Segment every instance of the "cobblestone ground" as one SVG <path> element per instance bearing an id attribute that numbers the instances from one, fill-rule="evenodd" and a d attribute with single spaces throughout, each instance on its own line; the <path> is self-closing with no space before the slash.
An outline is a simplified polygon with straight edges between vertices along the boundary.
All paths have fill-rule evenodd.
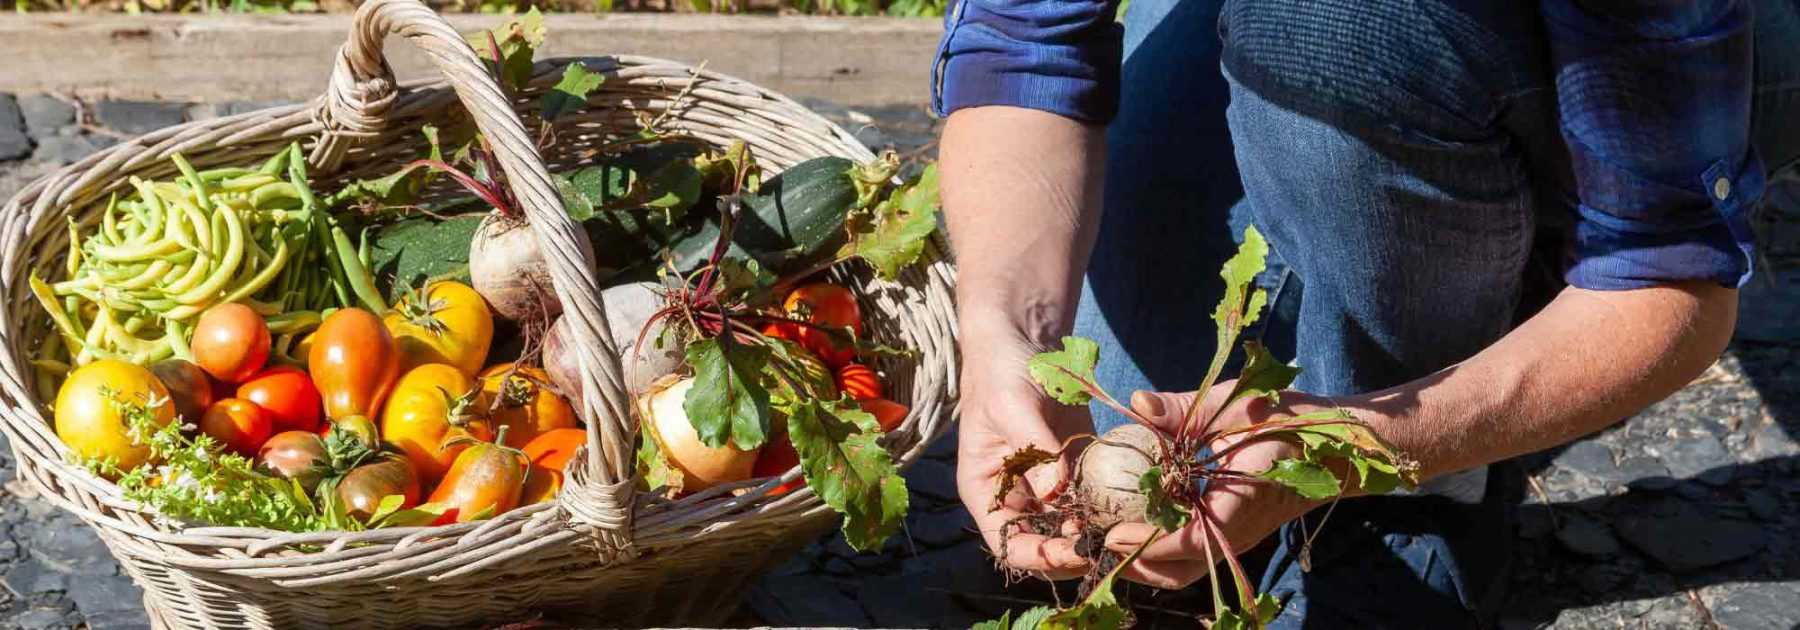
<path id="1" fill-rule="evenodd" d="M 1800 626 L 1800 467 L 1800 177 L 1773 185 L 1770 200 L 1794 211 L 1765 213 L 1763 231 L 1769 266 L 1776 270 L 1745 291 L 1739 335 L 1725 358 L 1679 394 L 1591 438 L 1518 462 L 1531 481 L 1522 490 L 1514 569 L 1504 628 L 1678 628 L 1789 629 Z M 904 537 L 897 537 L 879 554 L 854 554 L 835 536 L 826 537 L 765 579 L 747 596 L 744 620 L 780 626 L 955 627 L 1056 598 L 1049 586 L 1033 581 L 1007 586 L 982 548 L 954 492 L 954 435 L 937 443 L 907 474 L 914 498 Z M 89 529 L 14 484 L 10 448 L 0 460 L 0 628 L 145 628 L 139 594 Z M 0 199 L 61 163 L 79 159 L 126 136 L 188 120 L 260 107 L 250 103 L 199 106 L 121 101 L 79 105 L 44 95 L 0 96 Z M 855 111 L 816 101 L 810 104 L 876 147 L 926 153 L 935 129 L 922 108 L 906 106 Z M 1142 627 L 1187 628 L 1204 604 L 1195 594 L 1131 592 Z"/>

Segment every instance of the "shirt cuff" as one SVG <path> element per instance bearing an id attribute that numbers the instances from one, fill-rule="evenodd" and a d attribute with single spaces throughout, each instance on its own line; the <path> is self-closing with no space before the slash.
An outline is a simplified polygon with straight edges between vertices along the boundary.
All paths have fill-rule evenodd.
<path id="1" fill-rule="evenodd" d="M 992 105 L 1006 105 L 1046 111 L 1085 122 L 1104 124 L 1116 113 L 1123 37 L 1121 27 L 1113 20 L 1115 2 L 1001 2 L 985 0 L 961 0 L 946 14 L 946 26 L 932 74 L 933 107 L 940 117 L 961 108 Z"/>
<path id="2" fill-rule="evenodd" d="M 1575 231 L 1576 260 L 1564 277 L 1571 286 L 1593 290 L 1625 290 L 1642 288 L 1679 281 L 1710 280 L 1728 287 L 1742 287 L 1750 278 L 1756 252 L 1749 217 L 1765 186 L 1763 165 L 1753 149 L 1738 160 L 1716 162 L 1699 176 L 1699 189 L 1705 192 L 1705 197 L 1683 190 L 1664 201 L 1686 205 L 1681 221 L 1670 221 L 1667 214 L 1655 222 L 1622 217 L 1584 203 L 1579 208 L 1581 219 Z M 1588 163 L 1587 174 L 1606 173 L 1626 180 L 1632 177 L 1626 172 Z M 1650 191 L 1657 185 L 1640 180 L 1612 190 Z"/>

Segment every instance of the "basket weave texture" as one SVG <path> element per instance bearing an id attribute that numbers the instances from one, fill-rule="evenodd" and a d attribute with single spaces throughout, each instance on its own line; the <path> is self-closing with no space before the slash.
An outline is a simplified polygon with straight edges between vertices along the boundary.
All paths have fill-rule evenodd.
<path id="1" fill-rule="evenodd" d="M 144 592 L 152 618 L 161 627 L 240 628 L 457 626 L 511 620 L 538 609 L 580 609 L 589 624 L 619 627 L 718 623 L 735 608 L 748 581 L 806 544 L 834 522 L 834 515 L 809 488 L 771 498 L 766 492 L 798 475 L 719 487 L 673 501 L 635 491 L 635 423 L 601 301 L 588 239 L 565 212 L 548 172 L 582 164 L 611 133 L 634 131 L 641 116 L 660 117 L 662 128 L 722 146 L 744 140 L 764 167 L 777 171 L 812 157 L 874 158 L 853 136 L 791 100 L 737 79 L 664 60 L 624 56 L 539 61 L 529 87 L 508 94 L 493 81 L 463 37 L 418 0 L 368 0 L 357 11 L 348 43 L 340 49 L 326 95 L 309 104 L 274 108 L 177 126 L 123 142 L 28 185 L 0 211 L 0 421 L 18 460 L 18 476 L 46 498 L 90 524 Z M 422 125 L 472 121 L 490 142 L 546 256 L 565 317 L 575 317 L 575 347 L 586 384 L 581 406 L 589 444 L 572 462 L 557 501 L 514 509 L 490 520 L 448 526 L 312 533 L 174 524 L 124 499 L 116 486 L 69 462 L 27 358 L 49 334 L 49 325 L 28 291 L 31 270 L 54 277 L 68 240 L 66 219 L 90 228 L 101 201 L 127 187 L 127 177 L 167 178 L 176 172 L 168 158 L 178 152 L 199 168 L 257 163 L 298 140 L 306 149 L 319 187 L 389 172 L 423 148 Z M 917 350 L 913 357 L 882 359 L 890 397 L 911 407 L 910 416 L 886 439 L 903 466 L 915 460 L 955 413 L 957 361 L 950 263 L 934 240 L 922 262 L 888 282 L 853 264 L 829 272 L 855 291 L 875 341 Z M 537 99 L 576 61 L 607 77 L 583 108 L 555 120 L 556 141 L 540 155 L 535 135 Z M 398 86 L 380 52 L 388 35 L 398 35 L 427 52 L 443 79 Z"/>

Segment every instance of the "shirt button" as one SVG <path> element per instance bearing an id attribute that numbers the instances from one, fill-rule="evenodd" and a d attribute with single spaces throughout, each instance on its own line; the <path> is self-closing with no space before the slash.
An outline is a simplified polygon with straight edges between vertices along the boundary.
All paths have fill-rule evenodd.
<path id="1" fill-rule="evenodd" d="M 1720 177 L 1713 182 L 1712 192 L 1716 199 L 1723 201 L 1729 197 L 1731 190 L 1731 185 L 1727 178 Z"/>

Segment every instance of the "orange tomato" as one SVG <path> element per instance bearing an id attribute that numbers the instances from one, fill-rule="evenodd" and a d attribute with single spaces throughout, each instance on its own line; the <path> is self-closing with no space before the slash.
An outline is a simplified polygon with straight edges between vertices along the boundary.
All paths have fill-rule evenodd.
<path id="1" fill-rule="evenodd" d="M 315 431 L 320 428 L 321 396 L 308 374 L 296 368 L 284 366 L 277 366 L 264 371 L 241 384 L 236 391 L 236 398 L 252 402 L 267 411 L 275 427 L 275 432 L 296 431 Z"/>
<path id="2" fill-rule="evenodd" d="M 524 446 L 523 452 L 530 461 L 531 469 L 520 498 L 520 505 L 528 505 L 553 500 L 563 481 L 564 470 L 578 449 L 586 444 L 586 432 L 580 429 L 566 428 L 552 430 L 541 434 Z"/>
<path id="3" fill-rule="evenodd" d="M 883 432 L 891 432 L 901 425 L 910 410 L 908 406 L 884 399 L 858 400 L 858 405 L 865 411 L 874 415 Z"/>
<path id="4" fill-rule="evenodd" d="M 837 331 L 847 328 L 859 336 L 864 331 L 859 308 L 851 291 L 841 286 L 828 283 L 815 283 L 796 288 L 785 300 L 783 309 L 787 317 L 811 322 L 818 327 L 793 325 L 795 340 L 835 369 L 855 359 L 855 349 L 846 341 L 840 341 L 838 336 L 819 327 Z"/>
<path id="5" fill-rule="evenodd" d="M 481 396 L 476 408 L 478 412 L 487 414 L 497 431 L 502 426 L 509 430 L 504 445 L 515 448 L 521 448 L 547 431 L 572 428 L 578 425 L 575 412 L 569 403 L 546 387 L 550 382 L 548 373 L 536 367 L 520 366 L 514 371 L 512 363 L 501 363 L 488 368 L 480 374 Z"/>
<path id="6" fill-rule="evenodd" d="M 239 303 L 228 303 L 214 306 L 206 310 L 195 323 L 190 348 L 198 365 L 215 379 L 226 382 L 235 383 L 248 378 L 262 368 L 271 350 L 271 335 L 262 317 L 249 307 Z"/>
<path id="7" fill-rule="evenodd" d="M 531 463 L 522 451 L 499 444 L 478 441 L 464 449 L 429 498 L 431 504 L 442 506 L 445 510 L 445 520 L 464 522 L 498 515 L 517 507 Z M 505 437 L 506 430 L 501 430 L 501 438 Z"/>
<path id="8" fill-rule="evenodd" d="M 368 311 L 356 308 L 343 308 L 328 316 L 312 335 L 312 343 L 308 353 L 308 366 L 314 383 L 323 398 L 325 416 L 331 419 L 354 415 L 372 416 L 377 412 L 399 376 L 400 356 L 396 343 L 380 318 Z"/>
<path id="9" fill-rule="evenodd" d="M 219 441 L 227 450 L 246 456 L 254 456 L 273 433 L 273 423 L 268 413 L 252 402 L 234 398 L 228 398 L 216 402 L 205 411 L 198 425 L 201 432 Z"/>
<path id="10" fill-rule="evenodd" d="M 874 370 L 864 365 L 856 363 L 849 363 L 837 370 L 836 381 L 839 390 L 857 400 L 863 400 L 881 398 L 884 394 L 882 383 Z"/>

